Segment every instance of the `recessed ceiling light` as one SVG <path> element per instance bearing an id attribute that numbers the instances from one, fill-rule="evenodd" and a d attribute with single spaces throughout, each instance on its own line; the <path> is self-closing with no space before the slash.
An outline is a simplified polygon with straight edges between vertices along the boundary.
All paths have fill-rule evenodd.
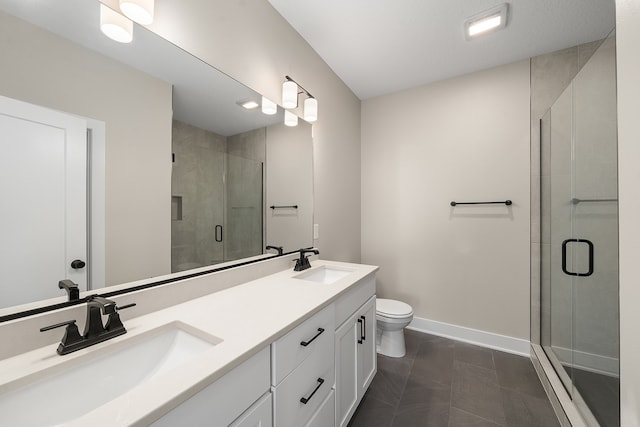
<path id="1" fill-rule="evenodd" d="M 256 101 L 252 100 L 248 100 L 244 101 L 240 101 L 239 104 L 240 105 L 244 108 L 248 110 L 254 109 L 260 106 Z"/>
<path id="2" fill-rule="evenodd" d="M 508 3 L 503 4 L 492 8 L 475 15 L 467 19 L 464 24 L 465 32 L 465 36 L 468 41 L 480 35 L 489 33 L 506 27 L 508 11 Z"/>

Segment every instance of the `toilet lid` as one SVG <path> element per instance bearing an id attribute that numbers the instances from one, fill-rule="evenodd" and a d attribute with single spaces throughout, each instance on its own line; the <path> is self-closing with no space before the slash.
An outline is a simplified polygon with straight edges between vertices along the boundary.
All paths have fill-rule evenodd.
<path id="1" fill-rule="evenodd" d="M 400 301 L 388 299 L 376 299 L 376 312 L 380 315 L 387 317 L 406 317 L 413 314 L 412 307 L 405 303 Z"/>

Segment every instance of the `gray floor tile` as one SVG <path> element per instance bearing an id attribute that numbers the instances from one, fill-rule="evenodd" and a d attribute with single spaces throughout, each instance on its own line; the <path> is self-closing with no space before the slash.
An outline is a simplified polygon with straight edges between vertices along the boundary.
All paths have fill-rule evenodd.
<path id="1" fill-rule="evenodd" d="M 359 407 L 349 423 L 347 427 L 391 427 L 394 415 L 394 407 L 384 402 L 372 397 L 367 393 L 364 397 Z"/>
<path id="2" fill-rule="evenodd" d="M 547 399 L 543 399 L 508 389 L 503 388 L 501 390 L 505 415 L 508 427 L 559 427 L 560 425 L 550 403 Z"/>
<path id="3" fill-rule="evenodd" d="M 450 385 L 446 385 L 426 379 L 412 376 L 408 380 L 401 399 L 396 409 L 397 412 L 401 412 L 422 407 L 427 407 L 443 405 L 451 405 L 451 389 Z"/>
<path id="4" fill-rule="evenodd" d="M 451 408 L 448 427 L 499 427 L 499 425 L 491 421 L 481 418 L 477 416 L 461 410 L 456 408 Z"/>
<path id="5" fill-rule="evenodd" d="M 406 408 L 400 412 L 396 412 L 392 425 L 392 427 L 445 427 L 448 425 L 450 405 L 447 403 L 429 406 L 425 406 Z"/>
<path id="6" fill-rule="evenodd" d="M 378 373 L 349 425 L 357 427 L 410 427 L 417 426 L 440 427 L 549 427 L 558 426 L 557 420 L 529 359 L 454 341 L 449 339 L 408 330 L 404 332 L 408 352 L 404 358 L 394 358 L 378 355 Z"/>
<path id="7" fill-rule="evenodd" d="M 411 375 L 448 385 L 451 384 L 453 365 L 454 346 L 452 342 L 426 340 L 422 342 L 413 362 L 412 374 Z"/>
<path id="8" fill-rule="evenodd" d="M 456 342 L 454 348 L 454 358 L 455 360 L 483 367 L 489 369 L 495 369 L 493 358 L 493 354 L 491 349 L 484 348 L 479 346 L 461 342 Z"/>
<path id="9" fill-rule="evenodd" d="M 454 365 L 451 406 L 478 416 L 501 425 L 505 425 L 505 419 L 500 388 L 495 370 L 483 368 L 478 366 L 456 361 Z"/>
<path id="10" fill-rule="evenodd" d="M 493 350 L 494 362 L 500 386 L 516 391 L 534 396 L 540 398 L 546 399 L 546 394 L 537 375 L 530 359 L 525 357 Z"/>
<path id="11" fill-rule="evenodd" d="M 394 358 L 378 355 L 377 359 L 378 365 L 377 367 L 378 371 L 369 389 L 368 394 L 375 398 L 385 402 L 391 405 L 395 408 L 399 402 L 412 367 L 413 361 L 405 358 Z"/>

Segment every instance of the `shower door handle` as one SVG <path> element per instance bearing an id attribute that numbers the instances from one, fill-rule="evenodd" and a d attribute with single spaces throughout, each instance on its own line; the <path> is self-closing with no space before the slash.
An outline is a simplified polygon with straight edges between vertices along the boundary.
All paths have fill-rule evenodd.
<path id="1" fill-rule="evenodd" d="M 562 244 L 562 270 L 565 274 L 573 276 L 584 277 L 592 275 L 594 268 L 594 247 L 593 243 L 589 240 L 585 239 L 566 239 Z M 586 243 L 588 246 L 588 251 L 589 265 L 587 273 L 582 273 L 572 272 L 567 270 L 567 245 L 570 243 Z"/>
<path id="2" fill-rule="evenodd" d="M 222 236 L 223 229 L 221 225 L 216 225 L 215 228 L 215 241 L 218 242 L 222 242 L 223 240 L 223 234 Z"/>

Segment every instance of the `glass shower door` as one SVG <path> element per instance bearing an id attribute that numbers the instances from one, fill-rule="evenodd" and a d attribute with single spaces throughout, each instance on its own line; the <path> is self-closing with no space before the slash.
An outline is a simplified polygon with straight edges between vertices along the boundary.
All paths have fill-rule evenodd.
<path id="1" fill-rule="evenodd" d="M 619 427 L 618 248 L 617 176 L 617 137 L 615 71 L 615 38 L 605 40 L 541 120 L 541 253 L 542 257 L 541 318 L 541 343 L 564 386 L 589 426 Z"/>
<path id="2" fill-rule="evenodd" d="M 584 414 L 590 412 L 601 426 L 619 427 L 619 332 L 618 289 L 618 214 L 617 191 L 617 131 L 616 108 L 615 39 L 611 37 L 604 41 L 573 81 L 573 118 L 571 224 L 571 236 L 565 247 L 571 247 L 566 254 L 567 272 L 572 282 L 573 329 L 572 372 L 574 401 Z"/>

